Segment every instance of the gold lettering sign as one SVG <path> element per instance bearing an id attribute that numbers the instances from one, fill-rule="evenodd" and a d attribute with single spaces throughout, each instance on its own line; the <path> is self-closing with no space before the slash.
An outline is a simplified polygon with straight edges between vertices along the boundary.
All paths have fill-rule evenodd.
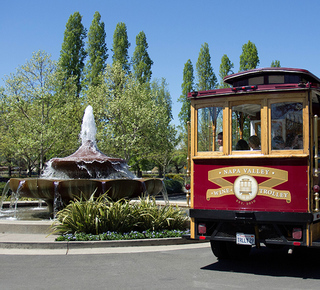
<path id="1" fill-rule="evenodd" d="M 212 170 L 208 172 L 208 180 L 213 183 L 214 183 L 221 187 L 217 189 L 208 189 L 206 195 L 207 201 L 211 198 L 216 198 L 228 195 L 234 195 L 241 200 L 245 201 L 254 199 L 257 196 L 264 196 L 280 200 L 286 200 L 289 204 L 291 201 L 291 195 L 289 191 L 274 189 L 274 187 L 288 181 L 288 172 L 284 170 L 264 167 L 255 167 L 240 166 L 236 167 L 228 167 Z M 243 178 L 237 179 L 234 184 L 224 178 L 232 176 L 243 176 Z M 260 176 L 270 178 L 258 184 L 253 176 Z M 253 190 L 252 188 L 252 184 L 256 184 Z"/>

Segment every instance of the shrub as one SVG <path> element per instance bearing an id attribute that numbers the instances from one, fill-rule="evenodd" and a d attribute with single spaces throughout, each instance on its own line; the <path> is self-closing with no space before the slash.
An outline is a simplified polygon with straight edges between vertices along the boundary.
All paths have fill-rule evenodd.
<path id="1" fill-rule="evenodd" d="M 182 191 L 182 185 L 179 181 L 171 179 L 165 179 L 164 181 L 166 188 L 168 194 L 177 193 L 181 193 Z"/>
<path id="2" fill-rule="evenodd" d="M 169 179 L 173 179 L 171 180 L 179 181 L 183 186 L 184 182 L 184 178 L 179 174 L 168 174 L 165 176 Z"/>
<path id="3" fill-rule="evenodd" d="M 101 196 L 96 199 L 92 195 L 89 200 L 76 199 L 68 204 L 65 208 L 58 212 L 56 216 L 57 220 L 52 225 L 53 232 L 59 232 L 65 234 L 71 233 L 100 234 L 108 232 L 116 232 L 121 234 L 126 232 L 137 231 L 141 232 L 149 230 L 155 231 L 168 230 L 185 230 L 188 218 L 185 212 L 176 207 L 170 205 L 160 206 L 157 205 L 154 198 L 139 199 L 139 202 L 131 203 L 127 200 L 112 201 L 105 195 Z"/>

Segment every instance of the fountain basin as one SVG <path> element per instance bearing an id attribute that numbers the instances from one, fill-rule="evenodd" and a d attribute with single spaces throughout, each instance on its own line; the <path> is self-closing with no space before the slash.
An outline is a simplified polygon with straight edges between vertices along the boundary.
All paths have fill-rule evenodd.
<path id="1" fill-rule="evenodd" d="M 94 193 L 95 197 L 105 194 L 113 200 L 118 200 L 124 198 L 131 199 L 146 194 L 154 196 L 162 192 L 164 189 L 163 183 L 161 179 L 152 178 L 142 179 L 113 179 L 109 180 L 93 179 L 65 179 L 61 180 L 38 178 L 11 178 L 9 181 L 9 188 L 15 193 L 17 193 L 20 197 L 24 197 L 45 200 L 49 207 L 53 206 L 55 198 L 60 198 L 63 203 L 67 204 L 76 197 L 81 197 L 88 199 Z"/>
<path id="2" fill-rule="evenodd" d="M 129 172 L 127 164 L 124 159 L 109 157 L 99 151 L 94 142 L 90 140 L 85 140 L 78 150 L 71 155 L 63 158 L 52 158 L 50 161 L 50 167 L 54 170 L 55 174 L 62 174 L 69 179 L 113 179 L 112 176 L 116 174 L 118 179 L 132 178 L 133 174 Z"/>

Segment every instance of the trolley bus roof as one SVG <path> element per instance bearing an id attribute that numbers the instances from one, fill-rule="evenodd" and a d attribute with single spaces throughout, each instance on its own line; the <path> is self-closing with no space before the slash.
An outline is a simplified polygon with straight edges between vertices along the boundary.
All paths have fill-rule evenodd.
<path id="1" fill-rule="evenodd" d="M 238 93 L 239 92 L 248 92 L 278 90 L 297 89 L 316 88 L 320 88 L 320 79 L 305 69 L 274 67 L 262 68 L 249 70 L 226 76 L 223 81 L 233 87 L 228 88 L 211 90 L 206 91 L 192 92 L 188 93 L 189 98 L 205 97 Z"/>
<path id="2" fill-rule="evenodd" d="M 273 67 L 270 67 L 266 68 L 261 68 L 244 71 L 230 75 L 229 75 L 224 78 L 224 82 L 229 84 L 232 85 L 237 81 L 244 79 L 248 79 L 253 77 L 269 75 L 296 75 L 309 82 L 311 82 L 320 83 L 320 79 L 311 73 L 307 70 L 303 69 L 291 68 Z"/>

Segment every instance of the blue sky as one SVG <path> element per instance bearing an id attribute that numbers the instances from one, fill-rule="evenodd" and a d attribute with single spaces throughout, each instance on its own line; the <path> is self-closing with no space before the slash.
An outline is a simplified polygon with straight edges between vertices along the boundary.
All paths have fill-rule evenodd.
<path id="1" fill-rule="evenodd" d="M 319 21 L 320 1 L 316 0 L 299 1 L 295 0 L 210 0 L 164 0 L 160 1 L 148 0 L 89 0 L 53 0 L 0 0 L 1 5 L 0 16 L 0 86 L 4 86 L 4 76 L 15 72 L 17 68 L 31 58 L 34 51 L 43 50 L 50 54 L 53 60 L 58 60 L 66 24 L 70 15 L 78 10 L 83 17 L 82 23 L 89 30 L 95 11 L 99 11 L 104 22 L 107 36 L 106 40 L 109 54 L 108 63 L 112 62 L 112 41 L 115 28 L 118 22 L 126 23 L 130 45 L 129 54 L 131 58 L 135 45 L 135 37 L 141 30 L 145 32 L 149 46 L 148 52 L 154 63 L 152 69 L 154 78 L 165 78 L 172 98 L 174 120 L 174 124 L 179 124 L 178 115 L 181 105 L 177 100 L 181 93 L 182 76 L 184 65 L 190 58 L 195 68 L 201 44 L 208 42 L 213 68 L 217 78 L 222 55 L 226 54 L 234 64 L 234 73 L 239 70 L 239 58 L 242 51 L 242 45 L 250 40 L 257 46 L 260 63 L 259 67 L 268 67 L 273 60 L 280 60 L 282 67 L 305 68 L 320 78 L 320 54 Z"/>

